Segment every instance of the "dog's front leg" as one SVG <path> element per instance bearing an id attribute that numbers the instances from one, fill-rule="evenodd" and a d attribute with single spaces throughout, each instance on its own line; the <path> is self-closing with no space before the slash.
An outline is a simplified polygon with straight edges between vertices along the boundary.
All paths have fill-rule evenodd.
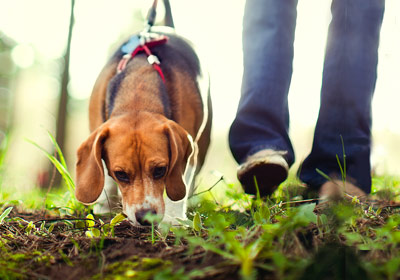
<path id="1" fill-rule="evenodd" d="M 175 202 L 171 200 L 166 196 L 164 200 L 165 204 L 165 209 L 163 222 L 169 223 L 170 224 L 174 226 L 180 225 L 179 220 L 186 220 L 187 218 L 186 214 L 187 202 L 187 197 L 186 197 L 180 201 Z"/>

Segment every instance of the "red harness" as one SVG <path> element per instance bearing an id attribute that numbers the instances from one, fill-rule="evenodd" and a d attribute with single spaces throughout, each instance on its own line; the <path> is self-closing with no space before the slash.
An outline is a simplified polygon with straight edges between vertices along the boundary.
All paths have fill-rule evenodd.
<path id="1" fill-rule="evenodd" d="M 142 52 L 146 53 L 148 61 L 159 74 L 165 84 L 165 79 L 164 75 L 160 66 L 160 62 L 157 56 L 153 55 L 150 49 L 156 46 L 164 44 L 168 41 L 168 37 L 163 35 L 157 35 L 157 37 L 153 37 L 149 34 L 145 34 L 148 36 L 140 35 L 139 39 L 141 44 L 138 44 L 136 48 L 134 48 L 132 52 L 126 53 L 122 58 L 118 64 L 117 69 L 117 73 L 119 73 L 125 69 L 128 62 L 135 57 L 135 55 Z"/>

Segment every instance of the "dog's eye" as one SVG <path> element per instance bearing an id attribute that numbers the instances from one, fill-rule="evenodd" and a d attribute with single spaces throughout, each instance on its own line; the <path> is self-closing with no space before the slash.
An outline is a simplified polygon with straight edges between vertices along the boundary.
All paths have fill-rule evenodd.
<path id="1" fill-rule="evenodd" d="M 116 178 L 120 181 L 125 183 L 129 183 L 130 179 L 129 180 L 129 176 L 126 172 L 122 171 L 115 171 L 114 174 Z"/>
<path id="2" fill-rule="evenodd" d="M 153 171 L 153 178 L 156 179 L 161 179 L 166 173 L 167 168 L 165 166 L 161 166 L 159 167 L 155 167 Z"/>

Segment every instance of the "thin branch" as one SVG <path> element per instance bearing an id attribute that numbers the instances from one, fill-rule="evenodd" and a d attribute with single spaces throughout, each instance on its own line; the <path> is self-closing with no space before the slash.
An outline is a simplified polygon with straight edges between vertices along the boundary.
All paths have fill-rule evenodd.
<path id="1" fill-rule="evenodd" d="M 49 222 L 66 221 L 95 221 L 93 222 L 97 223 L 97 221 L 93 219 L 85 218 L 56 218 L 52 219 L 44 219 L 38 220 L 32 223 L 35 224 L 42 222 Z"/>
<path id="2" fill-rule="evenodd" d="M 190 198 L 190 199 L 194 197 L 202 194 L 208 192 L 210 192 L 219 182 L 224 181 L 224 177 L 222 175 L 217 182 L 213 184 L 210 188 L 201 192 L 193 194 Z"/>

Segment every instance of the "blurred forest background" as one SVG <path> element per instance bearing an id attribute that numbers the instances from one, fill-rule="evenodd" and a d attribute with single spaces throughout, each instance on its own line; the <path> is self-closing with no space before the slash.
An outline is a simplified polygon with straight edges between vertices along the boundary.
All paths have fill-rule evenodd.
<path id="1" fill-rule="evenodd" d="M 70 171 L 74 173 L 75 152 L 80 143 L 88 136 L 88 101 L 95 79 L 108 58 L 118 45 L 131 34 L 144 28 L 144 20 L 152 0 L 118 0 L 114 1 L 98 0 L 35 0 L 0 0 L 0 166 L 3 170 L 0 174 L 0 191 L 10 189 L 22 192 L 41 185 L 46 188 L 51 177 L 49 162 L 40 151 L 25 139 L 32 140 L 51 152 L 52 145 L 47 135 L 47 130 L 60 138 Z M 214 171 L 224 174 L 228 182 L 236 182 L 236 165 L 229 151 L 227 140 L 227 132 L 235 114 L 240 94 L 242 70 L 242 48 L 241 37 L 244 0 L 220 0 L 216 1 L 170 0 L 177 32 L 187 37 L 197 46 L 210 72 L 212 84 L 211 92 L 214 110 L 214 122 L 211 148 L 201 180 L 204 187 L 209 187 L 220 178 Z M 291 127 L 290 131 L 297 155 L 297 165 L 307 155 L 311 148 L 313 128 L 318 112 L 324 50 L 330 17 L 330 0 L 308 0 L 299 2 L 295 47 L 294 72 L 290 92 Z M 378 78 L 373 106 L 374 118 L 373 134 L 374 146 L 372 161 L 376 174 L 400 175 L 400 126 L 399 122 L 400 80 L 400 2 L 396 0 L 386 0 L 386 11 L 382 29 L 379 53 Z M 65 135 L 60 129 L 61 117 L 65 116 Z M 157 20 L 163 17 L 163 6 L 159 5 Z M 74 9 L 74 16 L 70 17 L 72 5 Z M 59 114 L 60 109 L 65 110 L 65 114 Z M 70 38 L 70 49 L 66 46 Z"/>

